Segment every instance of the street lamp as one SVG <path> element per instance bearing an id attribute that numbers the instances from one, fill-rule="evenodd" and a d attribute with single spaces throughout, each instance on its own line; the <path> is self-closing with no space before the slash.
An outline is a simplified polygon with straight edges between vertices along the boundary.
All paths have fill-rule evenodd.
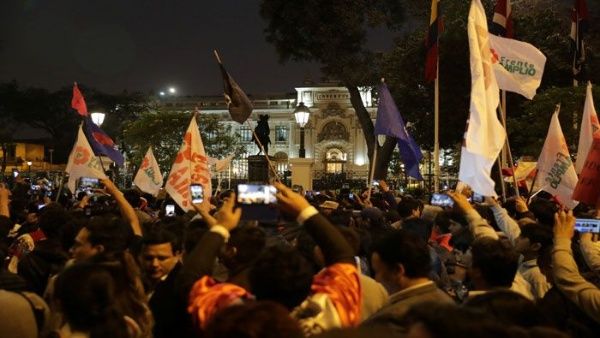
<path id="1" fill-rule="evenodd" d="M 176 89 L 173 87 L 169 87 L 168 90 L 171 95 L 174 95 L 176 93 Z"/>
<path id="2" fill-rule="evenodd" d="M 104 113 L 98 112 L 94 112 L 92 113 L 91 114 L 91 118 L 94 123 L 98 126 L 100 126 L 103 124 L 105 117 L 106 114 Z"/>
<path id="3" fill-rule="evenodd" d="M 31 162 L 33 161 L 27 161 L 26 163 L 28 166 L 28 176 L 31 177 L 31 167 L 33 163 Z"/>
<path id="4" fill-rule="evenodd" d="M 308 121 L 311 111 L 303 104 L 305 103 L 301 102 L 299 104 L 293 112 L 296 122 L 300 127 L 300 141 L 299 158 L 305 158 L 305 131 L 304 127 L 305 127 Z"/>

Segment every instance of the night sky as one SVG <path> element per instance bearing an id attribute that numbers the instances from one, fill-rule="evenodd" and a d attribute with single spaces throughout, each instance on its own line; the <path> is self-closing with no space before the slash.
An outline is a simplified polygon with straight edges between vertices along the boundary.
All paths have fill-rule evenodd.
<path id="1" fill-rule="evenodd" d="M 156 93 L 170 86 L 175 86 L 180 94 L 221 94 L 222 82 L 212 50 L 216 48 L 229 71 L 247 93 L 291 92 L 295 86 L 299 86 L 308 74 L 316 81 L 320 77 L 319 66 L 315 64 L 279 63 L 274 47 L 265 41 L 263 30 L 266 24 L 259 15 L 259 0 L 0 0 L 0 83 L 15 79 L 22 85 L 43 87 L 54 90 L 76 81 L 114 94 L 124 89 Z"/>

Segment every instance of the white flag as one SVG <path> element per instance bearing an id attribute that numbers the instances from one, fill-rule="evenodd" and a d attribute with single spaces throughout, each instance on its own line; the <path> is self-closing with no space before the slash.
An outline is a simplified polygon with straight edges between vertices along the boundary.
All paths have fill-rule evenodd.
<path id="1" fill-rule="evenodd" d="M 516 40 L 493 35 L 489 35 L 493 67 L 499 88 L 508 91 L 518 93 L 531 100 L 535 96 L 537 88 L 540 86 L 545 66 L 546 58 L 543 53 L 531 44 Z"/>
<path id="2" fill-rule="evenodd" d="M 578 179 L 573 163 L 570 156 L 565 138 L 558 118 L 559 106 L 552 117 L 547 136 L 539 158 L 537 166 L 538 172 L 535 186 L 532 190 L 543 190 L 553 195 L 563 205 L 571 209 L 578 204 L 572 200 L 572 195 L 576 186 Z"/>
<path id="3" fill-rule="evenodd" d="M 192 210 L 189 188 L 190 184 L 202 184 L 204 191 L 204 198 L 210 198 L 211 194 L 211 177 L 207 158 L 199 131 L 195 116 L 194 115 L 184 136 L 183 142 L 173 164 L 166 184 L 165 189 L 177 204 L 185 211 Z"/>
<path id="4" fill-rule="evenodd" d="M 471 93 L 470 114 L 461 154 L 461 159 L 459 175 L 459 180 L 469 185 L 475 192 L 487 196 L 496 196 L 494 188 L 494 182 L 490 177 L 491 169 L 505 141 L 506 133 L 497 116 L 496 110 L 499 104 L 499 90 L 491 62 L 492 58 L 489 43 L 489 36 L 485 12 L 480 0 L 472 0 L 468 21 L 468 33 L 470 54 L 471 84 Z"/>
<path id="5" fill-rule="evenodd" d="M 80 126 L 75 144 L 70 154 L 65 171 L 69 174 L 68 184 L 69 190 L 73 193 L 75 193 L 77 180 L 84 177 L 103 179 L 108 178 L 105 174 L 99 159 L 94 153 L 83 131 L 81 126 Z"/>
<path id="6" fill-rule="evenodd" d="M 163 177 L 160 171 L 160 167 L 159 167 L 154 155 L 151 147 L 150 147 L 144 157 L 141 164 L 139 169 L 134 179 L 134 184 L 142 191 L 150 194 L 154 196 L 157 196 L 163 184 Z"/>
<path id="7" fill-rule="evenodd" d="M 580 130 L 580 131 L 577 155 L 575 167 L 578 174 L 580 174 L 583 168 L 589 151 L 593 142 L 593 134 L 600 130 L 600 124 L 595 109 L 593 99 L 591 82 L 588 83 L 586 97 Z"/>

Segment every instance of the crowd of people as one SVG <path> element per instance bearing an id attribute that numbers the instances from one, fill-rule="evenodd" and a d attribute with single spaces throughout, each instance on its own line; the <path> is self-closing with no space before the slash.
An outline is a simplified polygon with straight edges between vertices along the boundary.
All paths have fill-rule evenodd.
<path id="1" fill-rule="evenodd" d="M 104 179 L 101 188 L 72 195 L 65 188 L 34 189 L 35 184 L 19 178 L 0 187 L 0 253 L 4 261 L 0 271 L 0 337 L 112 337 L 116 338 L 159 337 L 419 337 L 597 337 L 600 333 L 600 245 L 597 234 L 575 232 L 575 218 L 600 218 L 599 210 L 581 205 L 568 212 L 542 193 L 529 200 L 516 196 L 503 201 L 487 196 L 482 203 L 473 202 L 469 190 L 444 192 L 452 201 L 451 206 L 436 206 L 390 189 L 384 180 L 376 190 L 297 191 L 275 181 L 279 218 L 271 223 L 244 218 L 233 191 L 220 191 L 188 211 L 165 212 L 170 198 L 154 198 L 134 189 L 121 191 L 110 179 Z"/>

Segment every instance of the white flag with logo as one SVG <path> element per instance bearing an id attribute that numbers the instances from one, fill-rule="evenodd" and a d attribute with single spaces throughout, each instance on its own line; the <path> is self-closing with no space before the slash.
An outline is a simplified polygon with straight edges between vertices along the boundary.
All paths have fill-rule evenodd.
<path id="1" fill-rule="evenodd" d="M 192 210 L 189 188 L 190 184 L 202 184 L 204 191 L 204 198 L 210 198 L 211 192 L 211 178 L 208 161 L 195 117 L 194 115 L 184 136 L 183 142 L 173 164 L 166 183 L 165 189 L 177 204 L 185 211 Z"/>
<path id="2" fill-rule="evenodd" d="M 578 174 L 582 171 L 588 154 L 593 142 L 593 135 L 600 130 L 600 124 L 596 112 L 593 100 L 592 89 L 591 83 L 588 83 L 585 102 L 580 131 L 577 155 L 575 167 Z"/>
<path id="3" fill-rule="evenodd" d="M 499 90 L 491 63 L 492 58 L 489 43 L 489 36 L 485 12 L 480 0 L 472 0 L 468 21 L 468 32 L 470 55 L 471 83 L 471 93 L 470 114 L 461 154 L 461 159 L 459 175 L 459 180 L 469 185 L 475 192 L 487 196 L 496 196 L 494 188 L 494 182 L 490 177 L 491 169 L 505 141 L 506 133 L 497 116 L 496 110 L 499 104 Z"/>
<path id="4" fill-rule="evenodd" d="M 545 66 L 546 58 L 543 53 L 531 44 L 516 40 L 493 35 L 489 35 L 492 58 L 492 63 L 497 82 L 500 89 L 521 94 L 530 100 L 535 96 L 537 88 L 540 86 Z"/>
<path id="5" fill-rule="evenodd" d="M 69 190 L 73 193 L 75 193 L 77 180 L 84 177 L 103 179 L 108 178 L 105 174 L 99 159 L 94 153 L 83 131 L 81 126 L 80 126 L 74 146 L 69 156 L 68 162 L 65 171 L 69 174 L 68 185 Z"/>
<path id="6" fill-rule="evenodd" d="M 572 195 L 576 186 L 578 179 L 575 169 L 568 150 L 567 144 L 558 119 L 559 107 L 558 107 L 552 117 L 547 136 L 537 163 L 538 172 L 535 185 L 532 190 L 543 190 L 551 194 L 563 205 L 571 209 L 578 204 L 572 200 Z"/>
<path id="7" fill-rule="evenodd" d="M 142 191 L 150 194 L 154 196 L 157 196 L 163 184 L 163 177 L 160 171 L 160 168 L 153 153 L 152 148 L 150 147 L 144 157 L 141 164 L 139 169 L 133 181 L 136 186 Z"/>

